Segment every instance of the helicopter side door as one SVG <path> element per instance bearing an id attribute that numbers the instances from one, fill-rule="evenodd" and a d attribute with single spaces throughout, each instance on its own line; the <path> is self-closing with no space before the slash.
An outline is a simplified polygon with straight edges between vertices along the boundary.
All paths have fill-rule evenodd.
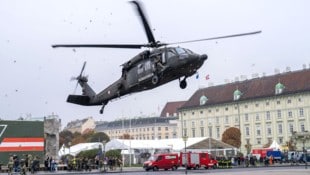
<path id="1" fill-rule="evenodd" d="M 139 83 L 150 79 L 153 75 L 152 67 L 151 62 L 150 60 L 145 60 L 147 61 L 144 61 L 137 65 L 138 83 L 139 81 Z"/>

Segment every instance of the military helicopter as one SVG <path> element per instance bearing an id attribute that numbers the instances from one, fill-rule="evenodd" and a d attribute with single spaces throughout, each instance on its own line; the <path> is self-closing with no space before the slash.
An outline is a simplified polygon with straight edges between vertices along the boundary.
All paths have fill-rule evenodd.
<path id="1" fill-rule="evenodd" d="M 179 81 L 180 88 L 184 89 L 187 85 L 186 79 L 196 73 L 199 68 L 203 65 L 204 61 L 208 58 L 206 54 L 199 55 L 188 49 L 180 47 L 166 47 L 170 45 L 219 39 L 249 35 L 261 33 L 261 31 L 252 32 L 202 39 L 186 41 L 170 43 L 163 43 L 159 41 L 156 41 L 149 24 L 144 14 L 142 7 L 138 1 L 129 1 L 135 6 L 143 25 L 148 41 L 146 44 L 62 44 L 52 45 L 53 48 L 62 47 L 69 47 L 114 48 L 139 49 L 144 48 L 148 48 L 126 62 L 122 66 L 122 74 L 120 78 L 98 94 L 88 85 L 88 77 L 82 75 L 85 68 L 86 63 L 85 61 L 79 75 L 74 78 L 81 87 L 82 89 L 82 95 L 68 95 L 67 102 L 86 106 L 101 105 L 100 114 L 102 114 L 105 106 L 110 100 L 132 93 L 152 89 L 169 82 L 178 79 Z"/>

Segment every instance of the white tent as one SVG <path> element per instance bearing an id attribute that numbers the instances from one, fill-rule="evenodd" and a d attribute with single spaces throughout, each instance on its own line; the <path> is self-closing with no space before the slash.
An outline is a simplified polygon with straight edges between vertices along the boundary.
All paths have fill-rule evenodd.
<path id="1" fill-rule="evenodd" d="M 64 145 L 59 149 L 58 154 L 60 157 L 64 155 L 71 154 L 69 155 L 75 156 L 82 151 L 94 149 L 99 149 L 99 148 L 103 149 L 103 144 L 99 142 L 95 142 L 91 143 L 82 143 L 74 145 L 69 148 L 66 148 Z"/>
<path id="2" fill-rule="evenodd" d="M 276 141 L 275 139 L 269 147 L 270 149 L 277 150 L 281 150 L 282 148 Z"/>
<path id="3" fill-rule="evenodd" d="M 132 149 L 170 149 L 174 151 L 180 151 L 185 148 L 185 144 L 182 138 L 174 138 L 176 139 L 171 139 L 151 140 L 132 140 L 118 139 L 114 139 L 107 143 L 105 147 L 106 152 L 107 151 L 115 149 L 120 149 L 122 150 L 127 149 L 125 150 Z M 187 147 L 197 143 L 207 138 L 205 137 L 201 137 L 197 138 L 188 138 L 186 145 Z"/>

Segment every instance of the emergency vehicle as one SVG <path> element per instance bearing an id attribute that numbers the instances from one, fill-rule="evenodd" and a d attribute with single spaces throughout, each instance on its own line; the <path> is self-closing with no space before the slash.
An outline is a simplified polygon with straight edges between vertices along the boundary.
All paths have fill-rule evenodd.
<path id="1" fill-rule="evenodd" d="M 213 159 L 209 153 L 196 153 L 192 152 L 182 153 L 181 151 L 180 156 L 180 162 L 181 166 L 186 167 L 188 168 L 186 169 L 199 169 L 200 167 L 204 167 L 205 169 L 212 168 L 216 168 L 218 164 L 217 160 Z"/>
<path id="2" fill-rule="evenodd" d="M 163 154 L 156 154 L 150 157 L 148 161 L 144 162 L 143 167 L 146 171 L 147 171 L 151 170 L 156 171 L 160 169 L 162 169 L 166 170 L 171 169 L 172 171 L 176 170 L 179 166 L 179 158 L 178 154 L 170 153 L 167 153 Z"/>

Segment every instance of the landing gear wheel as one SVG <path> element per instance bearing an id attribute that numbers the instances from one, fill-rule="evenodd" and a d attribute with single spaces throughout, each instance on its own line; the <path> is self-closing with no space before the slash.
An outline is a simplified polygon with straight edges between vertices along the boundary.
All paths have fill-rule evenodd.
<path id="1" fill-rule="evenodd" d="M 103 114 L 104 108 L 107 103 L 102 103 L 102 106 L 99 112 L 101 114 Z"/>
<path id="2" fill-rule="evenodd" d="M 152 78 L 152 84 L 154 85 L 158 84 L 159 79 L 157 75 L 154 75 Z"/>
<path id="3" fill-rule="evenodd" d="M 187 85 L 186 79 L 185 78 L 181 81 L 180 82 L 180 87 L 181 89 L 185 89 Z"/>

